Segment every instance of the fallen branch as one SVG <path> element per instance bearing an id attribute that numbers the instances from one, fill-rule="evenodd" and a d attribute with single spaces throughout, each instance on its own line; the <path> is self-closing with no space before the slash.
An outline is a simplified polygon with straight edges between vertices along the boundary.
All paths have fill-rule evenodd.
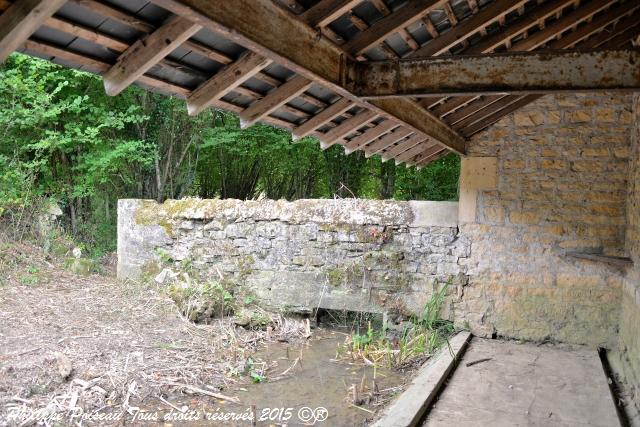
<path id="1" fill-rule="evenodd" d="M 202 394 L 219 399 L 236 403 L 240 403 L 240 400 L 236 397 L 231 397 L 221 394 L 202 389 L 198 387 L 187 384 L 175 383 L 168 383 L 168 385 L 185 388 L 192 391 L 192 392 Z"/>

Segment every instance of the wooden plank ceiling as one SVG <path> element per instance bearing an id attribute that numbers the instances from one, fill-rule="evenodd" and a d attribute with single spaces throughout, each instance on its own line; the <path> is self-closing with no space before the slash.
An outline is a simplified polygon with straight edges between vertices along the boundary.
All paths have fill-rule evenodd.
<path id="1" fill-rule="evenodd" d="M 382 159 L 421 167 L 452 151 L 464 155 L 464 140 L 542 95 L 487 94 L 397 101 L 359 99 L 326 79 L 315 79 L 305 71 L 313 66 L 288 62 L 268 48 L 261 49 L 259 33 L 254 40 L 209 26 L 189 14 L 173 14 L 198 1 L 162 0 L 67 0 L 0 0 L 0 61 L 14 49 L 67 66 L 103 75 L 107 92 L 113 96 L 134 83 L 159 92 L 184 98 L 190 114 L 197 114 L 210 106 L 239 113 L 243 127 L 260 121 L 291 130 L 295 140 L 311 134 L 319 139 L 323 148 L 340 144 L 348 154 L 361 149 L 367 156 L 380 155 Z M 313 34 L 346 58 L 363 61 L 431 56 L 531 51 L 540 49 L 627 48 L 640 34 L 640 0 L 402 0 L 235 0 L 229 4 L 256 9 L 256 13 L 274 14 L 267 2 L 285 13 L 301 34 Z"/>

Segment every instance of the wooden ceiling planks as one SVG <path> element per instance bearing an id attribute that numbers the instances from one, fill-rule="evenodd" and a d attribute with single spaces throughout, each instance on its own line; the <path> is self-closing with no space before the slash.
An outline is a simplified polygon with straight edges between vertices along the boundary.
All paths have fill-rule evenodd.
<path id="1" fill-rule="evenodd" d="M 41 40 L 30 40 L 24 47 L 29 51 L 47 57 L 57 57 L 90 71 L 107 74 L 107 81 L 117 68 L 122 76 L 116 86 L 115 93 L 130 84 L 131 77 L 142 85 L 191 100 L 190 111 L 195 113 L 209 106 L 228 109 L 244 116 L 243 124 L 262 120 L 294 130 L 294 139 L 309 135 L 320 136 L 324 147 L 340 143 L 349 152 L 356 149 L 421 166 L 442 155 L 444 148 L 418 133 L 412 136 L 416 114 L 423 114 L 411 103 L 393 103 L 406 107 L 404 116 L 393 115 L 394 121 L 376 109 L 384 110 L 384 102 L 374 104 L 373 109 L 340 92 L 329 102 L 309 92 L 311 80 L 298 74 L 285 78 L 266 72 L 268 62 L 240 67 L 246 55 L 256 55 L 267 61 L 274 61 L 258 52 L 247 51 L 241 56 L 227 54 L 188 37 L 177 45 L 223 66 L 215 75 L 204 75 L 198 90 L 140 73 L 155 61 L 162 68 L 168 70 L 177 67 L 196 76 L 203 76 L 202 72 L 182 62 L 165 58 L 168 53 L 163 51 L 160 57 L 150 55 L 145 62 L 140 54 L 135 55 L 137 66 L 121 67 L 132 48 L 125 40 L 65 17 L 43 15 L 39 24 L 26 31 L 28 37 L 42 25 L 123 54 L 117 64 Z M 595 0 L 577 3 L 573 0 L 555 0 L 538 2 L 517 0 L 496 0 L 485 4 L 470 0 L 466 8 L 460 8 L 458 0 L 412 0 L 391 9 L 384 0 L 321 0 L 306 8 L 294 0 L 286 0 L 287 7 L 308 25 L 318 28 L 323 35 L 332 38 L 348 54 L 367 61 L 370 50 L 376 49 L 388 58 L 422 55 L 438 55 L 464 52 L 480 54 L 503 50 L 563 49 L 569 47 L 625 46 L 640 33 L 637 10 L 640 0 L 619 1 Z M 490 95 L 424 99 L 420 103 L 466 137 L 482 130 L 506 114 L 534 100 L 535 96 L 510 96 Z M 86 0 L 68 0 L 73 4 L 86 8 L 99 15 L 135 29 L 149 40 L 160 29 L 144 19 L 106 1 Z M 333 23 L 346 17 L 358 32 L 346 36 Z M 378 17 L 371 21 L 355 12 L 364 3 L 378 12 Z M 416 22 L 422 23 L 429 40 L 422 45 L 413 29 Z M 428 14 L 436 10 L 448 21 L 444 26 L 439 18 L 438 29 Z M 396 51 L 389 38 L 397 35 L 406 46 L 403 51 Z M 245 85 L 250 78 L 268 85 L 269 91 Z M 4 0 L 0 4 L 0 12 L 13 4 Z M 395 133 L 406 135 L 387 144 Z M 16 0 L 26 5 L 35 0 Z M 406 120 L 413 121 L 409 127 L 402 127 Z M 5 12 L 0 19 L 10 20 Z M 0 26 L 6 33 L 11 27 Z"/>

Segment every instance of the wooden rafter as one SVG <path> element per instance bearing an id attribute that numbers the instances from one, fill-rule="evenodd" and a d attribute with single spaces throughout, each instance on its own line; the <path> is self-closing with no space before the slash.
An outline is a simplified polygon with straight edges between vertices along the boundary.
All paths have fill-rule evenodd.
<path id="1" fill-rule="evenodd" d="M 398 124 L 392 121 L 388 120 L 375 127 L 369 129 L 357 137 L 353 138 L 345 144 L 345 153 L 349 154 L 361 148 L 372 141 L 373 141 L 381 136 L 399 126 Z"/>
<path id="2" fill-rule="evenodd" d="M 367 30 L 357 34 L 343 46 L 344 50 L 354 56 L 360 55 L 375 46 L 379 44 L 391 35 L 419 20 L 435 8 L 443 4 L 446 0 L 413 0 L 406 5 L 375 23 Z"/>
<path id="3" fill-rule="evenodd" d="M 300 17 L 313 27 L 324 27 L 349 11 L 364 0 L 322 0 L 303 13 Z"/>
<path id="4" fill-rule="evenodd" d="M 393 146 L 389 147 L 382 152 L 380 156 L 383 162 L 391 159 L 416 146 L 416 145 L 424 143 L 425 139 L 420 135 L 415 135 L 411 137 L 411 138 Z"/>
<path id="5" fill-rule="evenodd" d="M 410 129 L 400 128 L 395 130 L 376 140 L 371 143 L 364 146 L 365 155 L 367 158 L 371 156 L 404 139 L 413 133 Z"/>
<path id="6" fill-rule="evenodd" d="M 412 56 L 434 56 L 444 54 L 450 49 L 479 31 L 479 29 L 484 27 L 498 20 L 528 1 L 529 0 L 497 0 L 462 22 L 458 25 L 454 26 L 448 31 L 441 34 L 416 51 Z"/>
<path id="7" fill-rule="evenodd" d="M 341 123 L 336 127 L 328 132 L 319 136 L 323 148 L 327 148 L 337 143 L 338 141 L 352 133 L 377 117 L 375 112 L 368 110 L 364 110 Z"/>
<path id="8" fill-rule="evenodd" d="M 472 135 L 494 123 L 503 116 L 539 98 L 536 94 L 523 97 L 517 96 L 507 96 L 490 103 L 488 107 L 479 110 L 468 116 L 454 125 L 456 129 L 468 136 Z M 559 19 L 568 22 L 578 22 L 578 16 L 584 20 L 594 14 L 589 12 L 594 10 L 595 6 L 592 7 L 587 14 L 580 9 L 574 10 L 565 17 Z M 540 32 L 546 32 L 542 37 L 547 39 L 552 35 L 560 34 L 565 30 L 561 27 L 556 27 L 548 26 Z M 584 42 L 580 43 L 575 46 L 579 48 L 596 47 L 590 45 L 588 39 Z M 471 108 L 475 108 L 473 103 L 457 112 L 459 114 L 464 114 Z M 596 27 L 600 23 L 591 21 L 582 28 Z M 564 38 L 561 38 L 556 45 L 556 49 L 563 49 L 566 45 L 561 43 Z M 616 48 L 616 44 L 609 44 L 608 47 Z M 567 44 L 571 43 L 570 39 L 563 41 Z M 638 0 L 632 0 L 635 4 L 639 4 Z M 565 19 L 570 16 L 573 19 Z"/>
<path id="9" fill-rule="evenodd" d="M 571 13 L 564 16 L 553 23 L 547 26 L 542 30 L 537 32 L 522 40 L 513 44 L 509 51 L 529 51 L 541 46 L 563 32 L 568 28 L 575 24 L 580 22 L 607 8 L 614 0 L 595 0 L 575 10 Z"/>
<path id="10" fill-rule="evenodd" d="M 255 102 L 240 114 L 240 122 L 243 129 L 250 126 L 259 121 L 305 91 L 314 83 L 303 76 L 297 75 L 281 86 L 272 90 L 262 99 Z"/>
<path id="11" fill-rule="evenodd" d="M 272 61 L 252 52 L 247 52 L 235 62 L 227 66 L 211 78 L 201 85 L 188 97 L 187 102 L 188 111 L 190 115 L 196 115 L 211 105 L 216 100 L 221 98 L 225 95 L 239 86 L 261 70 L 269 65 Z"/>
<path id="12" fill-rule="evenodd" d="M 153 0 L 153 2 L 176 14 L 192 20 L 255 52 L 265 56 L 343 97 L 349 98 L 361 106 L 387 118 L 402 122 L 407 126 L 432 138 L 444 146 L 459 153 L 464 153 L 464 139 L 438 119 L 414 102 L 406 100 L 390 100 L 386 102 L 363 102 L 342 87 L 342 74 L 344 70 L 344 50 L 327 39 L 318 36 L 317 32 L 305 23 L 294 18 L 270 0 L 236 0 L 232 2 L 212 2 L 204 0 Z"/>
<path id="13" fill-rule="evenodd" d="M 16 50 L 49 18 L 67 1 L 65 0 L 16 0 L 0 17 L 0 62 L 3 62 L 12 52 Z"/>
<path id="14" fill-rule="evenodd" d="M 327 122 L 329 122 L 355 105 L 348 99 L 342 98 L 336 102 L 309 119 L 294 129 L 293 134 L 293 140 L 296 141 L 310 134 Z"/>
<path id="15" fill-rule="evenodd" d="M 113 96 L 118 94 L 134 82 L 160 61 L 200 30 L 201 26 L 185 18 L 178 16 L 173 16 L 161 27 L 150 35 L 143 41 L 138 41 L 125 52 L 111 69 L 104 74 L 104 84 L 107 94 Z"/>

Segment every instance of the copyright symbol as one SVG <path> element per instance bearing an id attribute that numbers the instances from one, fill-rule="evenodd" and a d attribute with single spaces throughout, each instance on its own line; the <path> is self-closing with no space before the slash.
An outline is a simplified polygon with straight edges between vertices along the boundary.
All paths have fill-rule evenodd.
<path id="1" fill-rule="evenodd" d="M 316 422 L 321 422 L 325 421 L 328 417 L 328 410 L 323 407 L 318 407 L 314 409 L 307 407 L 302 407 L 298 412 L 298 418 L 304 423 L 310 423 L 314 426 Z"/>
<path id="2" fill-rule="evenodd" d="M 314 412 L 311 408 L 307 407 L 301 407 L 298 413 L 298 417 L 302 422 L 307 423 L 311 421 L 313 419 L 315 424 L 314 413 Z"/>

